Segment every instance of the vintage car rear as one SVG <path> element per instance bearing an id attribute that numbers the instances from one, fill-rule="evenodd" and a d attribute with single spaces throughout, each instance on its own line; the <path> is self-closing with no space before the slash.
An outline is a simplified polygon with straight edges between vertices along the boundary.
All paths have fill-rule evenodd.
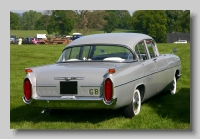
<path id="1" fill-rule="evenodd" d="M 104 64 L 87 62 L 89 63 L 82 63 L 76 62 L 78 63 L 61 63 L 33 68 L 27 68 L 26 70 L 27 74 L 24 80 L 24 95 L 23 99 L 25 103 L 36 107 L 51 108 L 55 109 L 66 108 L 71 108 L 76 109 L 84 108 L 88 109 L 93 108 L 113 108 L 116 102 L 116 98 L 112 98 L 113 92 L 113 85 L 110 79 L 105 80 L 110 72 L 114 72 L 112 70 L 113 64 L 108 63 Z M 121 66 L 124 64 L 119 64 L 117 65 Z"/>
<path id="2" fill-rule="evenodd" d="M 126 46 L 121 45 L 117 44 L 93 44 L 88 45 L 79 44 L 79 45 L 71 43 L 64 50 L 58 61 L 54 64 L 37 67 L 27 68 L 25 70 L 27 74 L 24 80 L 24 95 L 23 100 L 25 103 L 35 107 L 40 107 L 52 109 L 95 109 L 101 108 L 106 109 L 116 109 L 121 105 L 116 105 L 117 101 L 117 97 L 114 93 L 114 82 L 116 82 L 113 74 L 121 76 L 120 73 L 124 74 L 125 79 L 128 73 L 122 73 L 125 66 L 130 64 L 130 62 L 136 62 L 135 57 L 131 49 Z M 119 71 L 116 73 L 114 72 Z"/>
<path id="3" fill-rule="evenodd" d="M 171 90 L 171 94 L 176 94 L 176 82 L 181 74 L 181 65 L 180 58 L 172 54 L 167 54 L 159 55 L 155 41 L 149 35 L 134 33 L 112 33 L 110 34 L 101 34 L 84 36 L 72 42 L 65 47 L 57 62 L 53 64 L 36 67 L 26 68 L 26 76 L 24 80 L 24 95 L 22 98 L 26 104 L 36 107 L 40 107 L 48 109 L 117 109 L 122 108 L 125 116 L 129 118 L 139 114 L 141 105 L 141 102 L 165 90 Z"/>

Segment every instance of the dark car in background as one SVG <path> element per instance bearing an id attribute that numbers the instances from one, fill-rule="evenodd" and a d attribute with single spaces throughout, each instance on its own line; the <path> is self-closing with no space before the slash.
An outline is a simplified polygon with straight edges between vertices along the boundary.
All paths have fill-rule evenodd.
<path id="1" fill-rule="evenodd" d="M 83 36 L 82 35 L 81 33 L 73 33 L 72 37 L 72 41 L 73 40 L 77 39 Z"/>
<path id="2" fill-rule="evenodd" d="M 26 37 L 28 38 L 23 38 L 22 40 L 22 44 L 33 44 L 32 39 L 33 41 L 34 37 Z"/>

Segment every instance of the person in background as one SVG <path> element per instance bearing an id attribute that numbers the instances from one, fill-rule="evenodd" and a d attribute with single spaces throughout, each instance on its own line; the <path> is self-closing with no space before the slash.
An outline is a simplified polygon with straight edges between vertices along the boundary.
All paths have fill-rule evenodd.
<path id="1" fill-rule="evenodd" d="M 21 45 L 22 44 L 22 40 L 21 36 L 18 40 L 18 45 Z"/>
<path id="2" fill-rule="evenodd" d="M 33 44 L 37 44 L 38 42 L 35 38 L 32 40 Z"/>

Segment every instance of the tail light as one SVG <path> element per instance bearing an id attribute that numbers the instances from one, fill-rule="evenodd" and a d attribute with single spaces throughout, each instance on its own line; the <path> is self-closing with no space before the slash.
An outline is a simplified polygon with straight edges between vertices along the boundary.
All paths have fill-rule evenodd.
<path id="1" fill-rule="evenodd" d="M 30 80 L 26 78 L 24 81 L 24 92 L 25 98 L 26 100 L 30 100 L 31 98 L 32 92 Z"/>
<path id="2" fill-rule="evenodd" d="M 112 100 L 113 90 L 113 85 L 111 79 L 107 78 L 105 81 L 104 86 L 104 98 L 106 102 L 110 102 Z"/>

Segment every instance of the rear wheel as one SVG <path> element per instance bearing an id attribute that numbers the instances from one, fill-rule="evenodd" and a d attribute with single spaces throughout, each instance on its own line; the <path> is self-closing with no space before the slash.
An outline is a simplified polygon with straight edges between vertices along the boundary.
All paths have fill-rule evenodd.
<path id="1" fill-rule="evenodd" d="M 124 116 L 127 118 L 132 118 L 134 116 L 139 114 L 141 106 L 141 99 L 140 92 L 137 88 L 134 92 L 132 101 L 126 108 L 125 106 L 123 113 L 124 111 Z"/>
<path id="2" fill-rule="evenodd" d="M 173 95 L 176 94 L 176 83 L 177 85 L 176 77 L 174 77 L 173 82 L 173 86 L 171 90 L 171 94 Z"/>

